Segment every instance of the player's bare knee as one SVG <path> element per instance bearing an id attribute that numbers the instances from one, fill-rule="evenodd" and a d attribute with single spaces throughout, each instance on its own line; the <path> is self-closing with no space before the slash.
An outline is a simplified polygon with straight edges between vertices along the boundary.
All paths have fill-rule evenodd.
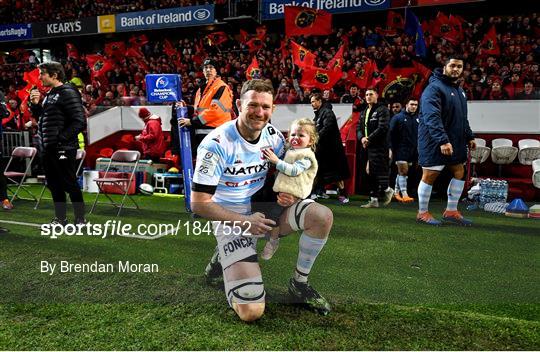
<path id="1" fill-rule="evenodd" d="M 434 184 L 439 174 L 438 172 L 433 172 L 428 170 L 424 170 L 422 177 L 422 181 L 427 184 L 432 185 Z"/>
<path id="2" fill-rule="evenodd" d="M 308 231 L 312 230 L 321 233 L 328 234 L 332 226 L 333 222 L 333 215 L 332 211 L 328 208 L 319 204 L 318 206 L 313 206 L 308 213 L 306 224 L 307 225 L 305 230 Z"/>
<path id="3" fill-rule="evenodd" d="M 247 322 L 251 322 L 260 319 L 264 313 L 265 307 L 265 303 L 258 303 L 240 304 L 234 303 L 233 308 L 241 320 Z"/>

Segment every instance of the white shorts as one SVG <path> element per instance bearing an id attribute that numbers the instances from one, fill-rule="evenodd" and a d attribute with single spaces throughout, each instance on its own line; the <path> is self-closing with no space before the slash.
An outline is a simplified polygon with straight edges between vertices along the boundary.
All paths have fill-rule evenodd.
<path id="1" fill-rule="evenodd" d="M 443 170 L 445 167 L 445 165 L 437 165 L 438 166 L 421 167 L 424 169 L 434 171 L 439 171 L 439 172 Z"/>
<path id="2" fill-rule="evenodd" d="M 220 256 L 220 262 L 224 270 L 231 265 L 244 259 L 257 254 L 256 248 L 257 242 L 257 238 L 252 236 L 249 232 L 244 231 L 237 227 L 232 226 L 233 224 L 224 222 L 215 221 L 211 222 L 214 230 L 214 235 L 216 239 Z"/>

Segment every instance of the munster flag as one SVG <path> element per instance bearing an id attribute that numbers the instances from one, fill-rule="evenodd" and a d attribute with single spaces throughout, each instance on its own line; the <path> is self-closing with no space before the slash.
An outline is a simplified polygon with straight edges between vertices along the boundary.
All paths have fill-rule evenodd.
<path id="1" fill-rule="evenodd" d="M 74 45 L 70 43 L 66 43 L 67 59 L 74 59 L 78 60 L 80 57 L 77 49 Z"/>
<path id="2" fill-rule="evenodd" d="M 23 80 L 28 83 L 25 89 L 29 88 L 28 89 L 28 91 L 34 87 L 40 89 L 38 90 L 43 90 L 43 85 L 40 79 L 39 80 L 40 73 L 39 69 L 35 68 L 34 70 L 26 72 L 24 72 L 23 76 Z"/>
<path id="3" fill-rule="evenodd" d="M 95 54 L 90 55 L 86 55 L 86 60 L 91 71 L 91 75 L 92 79 L 98 77 L 104 77 L 107 72 L 112 70 L 113 66 L 112 62 L 101 55 Z"/>
<path id="4" fill-rule="evenodd" d="M 461 41 L 464 39 L 463 28 L 462 26 L 465 21 L 461 16 L 451 15 L 449 17 L 449 22 L 452 26 L 458 40 Z"/>
<path id="5" fill-rule="evenodd" d="M 256 35 L 260 40 L 264 41 L 266 37 L 267 32 L 267 28 L 266 25 L 261 25 L 256 28 Z"/>
<path id="6" fill-rule="evenodd" d="M 364 89 L 375 86 L 379 81 L 378 77 L 379 71 L 376 62 L 371 60 L 367 60 L 369 61 L 363 63 L 362 68 L 353 76 L 348 78 L 348 80 L 356 84 L 359 88 Z"/>
<path id="7" fill-rule="evenodd" d="M 448 41 L 454 45 L 459 42 L 459 37 L 461 34 L 456 31 L 453 24 L 450 20 L 448 16 L 442 12 L 438 12 L 436 19 L 433 23 L 432 30 L 432 34 L 433 36 L 442 38 Z"/>
<path id="8" fill-rule="evenodd" d="M 134 46 L 130 46 L 125 53 L 125 56 L 128 57 L 137 58 L 139 59 L 144 58 L 144 54 L 142 52 L 140 47 Z"/>
<path id="9" fill-rule="evenodd" d="M 129 39 L 129 43 L 133 46 L 138 47 L 140 47 L 148 43 L 148 39 L 146 35 L 144 34 L 137 36 L 133 36 Z"/>
<path id="10" fill-rule="evenodd" d="M 302 73 L 301 86 L 307 88 L 318 88 L 321 90 L 328 90 L 332 88 L 342 76 L 342 70 L 328 70 L 310 66 L 304 68 Z"/>
<path id="11" fill-rule="evenodd" d="M 262 41 L 259 38 L 255 37 L 251 39 L 245 44 L 248 46 L 249 53 L 253 53 L 258 51 L 262 49 L 264 45 Z"/>
<path id="12" fill-rule="evenodd" d="M 500 48 L 498 44 L 496 31 L 495 26 L 492 26 L 486 34 L 483 39 L 480 45 L 480 55 L 493 55 L 497 56 L 500 55 Z"/>
<path id="13" fill-rule="evenodd" d="M 249 80 L 256 79 L 260 79 L 261 77 L 261 73 L 258 62 L 256 57 L 253 57 L 251 64 L 248 67 L 246 71 L 246 78 Z"/>
<path id="14" fill-rule="evenodd" d="M 382 96 L 385 100 L 390 102 L 395 101 L 404 101 L 411 96 L 416 98 L 420 97 L 424 85 L 431 72 L 431 71 L 424 66 L 414 61 L 412 67 L 394 67 L 390 64 L 387 65 L 381 73 L 380 90 Z"/>
<path id="15" fill-rule="evenodd" d="M 228 36 L 225 32 L 221 31 L 217 32 L 214 32 L 207 35 L 206 37 L 209 42 L 208 44 L 211 45 L 219 45 L 229 40 Z"/>
<path id="16" fill-rule="evenodd" d="M 163 45 L 163 51 L 166 55 L 170 57 L 175 55 L 178 57 L 180 56 L 177 51 L 172 44 L 168 39 L 165 39 Z"/>
<path id="17" fill-rule="evenodd" d="M 241 43 L 247 43 L 249 36 L 248 32 L 242 29 L 240 29 L 240 35 L 239 33 L 240 38 L 239 38 Z"/>
<path id="18" fill-rule="evenodd" d="M 289 37 L 302 35 L 306 36 L 315 35 L 327 35 L 332 33 L 332 15 L 326 11 L 313 9 L 312 8 L 296 6 L 285 6 L 284 10 L 285 14 L 285 20 L 286 36 Z"/>
<path id="19" fill-rule="evenodd" d="M 126 46 L 124 42 L 122 41 L 115 41 L 117 42 L 112 42 L 105 44 L 104 51 L 108 57 L 113 59 L 119 61 L 123 60 L 124 57 L 126 52 Z"/>
<path id="20" fill-rule="evenodd" d="M 341 46 L 337 53 L 334 56 L 329 62 L 327 66 L 327 69 L 336 70 L 341 70 L 343 65 L 343 58 L 344 46 Z"/>
<path id="21" fill-rule="evenodd" d="M 388 11 L 387 18 L 387 28 L 390 29 L 403 29 L 404 27 L 404 20 L 402 15 L 397 12 L 393 11 Z"/>
<path id="22" fill-rule="evenodd" d="M 292 55 L 294 64 L 302 68 L 309 66 L 314 66 L 315 64 L 316 56 L 308 50 L 302 46 L 291 40 L 290 42 L 291 46 Z"/>

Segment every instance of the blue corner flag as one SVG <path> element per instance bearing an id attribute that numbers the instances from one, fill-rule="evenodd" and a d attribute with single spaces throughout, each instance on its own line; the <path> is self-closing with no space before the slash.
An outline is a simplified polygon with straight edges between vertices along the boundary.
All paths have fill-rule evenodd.
<path id="1" fill-rule="evenodd" d="M 405 26 L 404 30 L 406 34 L 410 35 L 414 35 L 416 39 L 415 48 L 416 55 L 422 57 L 426 57 L 427 53 L 427 48 L 425 42 L 422 28 L 420 23 L 418 19 L 412 11 L 407 8 L 405 10 Z"/>

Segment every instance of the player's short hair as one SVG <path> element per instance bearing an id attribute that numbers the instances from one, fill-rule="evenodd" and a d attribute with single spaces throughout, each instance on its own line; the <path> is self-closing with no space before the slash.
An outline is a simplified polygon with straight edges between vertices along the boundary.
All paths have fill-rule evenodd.
<path id="1" fill-rule="evenodd" d="M 378 96 L 378 91 L 376 87 L 369 87 L 366 89 L 366 93 L 368 91 L 372 91 L 376 93 Z"/>
<path id="2" fill-rule="evenodd" d="M 452 59 L 457 60 L 461 60 L 459 61 L 465 62 L 463 55 L 455 53 L 453 54 L 448 54 L 445 59 L 444 64 L 445 67 Z"/>
<path id="3" fill-rule="evenodd" d="M 415 97 L 410 97 L 406 99 L 406 103 L 407 105 L 410 101 L 414 101 L 419 102 L 419 99 Z"/>
<path id="4" fill-rule="evenodd" d="M 51 77 L 55 74 L 57 75 L 57 79 L 62 82 L 64 82 L 66 77 L 64 69 L 61 63 L 54 61 L 49 61 L 51 62 L 41 63 L 38 67 L 39 69 L 44 71 L 50 75 Z"/>
<path id="5" fill-rule="evenodd" d="M 253 79 L 245 82 L 242 87 L 240 94 L 241 99 L 245 93 L 252 90 L 259 93 L 268 93 L 274 96 L 274 90 L 272 85 L 269 81 L 260 79 Z"/>
<path id="6" fill-rule="evenodd" d="M 292 127 L 295 126 L 301 127 L 303 129 L 309 134 L 310 138 L 313 143 L 310 148 L 314 151 L 315 151 L 319 138 L 315 123 L 311 120 L 307 118 L 301 118 L 293 121 L 290 126 L 289 132 Z"/>
<path id="7" fill-rule="evenodd" d="M 318 101 L 323 101 L 323 98 L 321 93 L 313 93 L 312 95 L 311 93 L 310 100 L 313 98 Z"/>

